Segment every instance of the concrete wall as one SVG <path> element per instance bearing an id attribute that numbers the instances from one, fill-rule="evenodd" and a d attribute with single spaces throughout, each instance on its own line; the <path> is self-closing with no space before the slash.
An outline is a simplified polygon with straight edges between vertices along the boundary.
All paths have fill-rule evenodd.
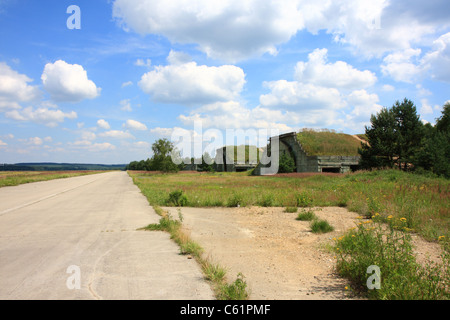
<path id="1" fill-rule="evenodd" d="M 359 156 L 321 156 L 317 158 L 318 168 L 320 172 L 333 168 L 339 168 L 339 172 L 342 173 L 351 172 L 353 167 L 358 166 L 360 158 Z"/>

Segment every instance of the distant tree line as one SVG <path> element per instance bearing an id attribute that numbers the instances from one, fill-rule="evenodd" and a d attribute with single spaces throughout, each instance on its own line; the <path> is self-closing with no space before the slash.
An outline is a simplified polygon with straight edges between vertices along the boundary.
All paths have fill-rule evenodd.
<path id="1" fill-rule="evenodd" d="M 406 171 L 431 172 L 439 176 L 450 177 L 450 103 L 446 103 L 443 107 L 442 115 L 437 119 L 434 126 L 429 123 L 423 124 L 413 102 L 405 98 L 402 102 L 397 101 L 391 108 L 383 108 L 379 113 L 371 116 L 371 126 L 365 128 L 365 133 L 368 143 L 363 145 L 359 150 L 361 157 L 361 168 L 366 169 L 387 167 L 391 168 L 395 167 Z"/>

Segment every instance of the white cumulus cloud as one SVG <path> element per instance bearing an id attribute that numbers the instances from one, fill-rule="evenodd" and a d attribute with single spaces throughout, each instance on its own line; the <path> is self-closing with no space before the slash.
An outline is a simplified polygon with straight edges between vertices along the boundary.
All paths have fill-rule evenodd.
<path id="1" fill-rule="evenodd" d="M 100 137 L 112 138 L 121 139 L 134 139 L 135 137 L 131 134 L 129 132 L 116 130 L 111 130 L 99 134 Z"/>
<path id="2" fill-rule="evenodd" d="M 33 122 L 45 125 L 49 127 L 56 127 L 60 123 L 64 122 L 65 119 L 77 119 L 77 113 L 73 111 L 69 112 L 64 112 L 58 109 L 48 107 L 44 105 L 36 108 L 32 107 L 23 108 L 23 109 L 12 110 L 5 113 L 5 117 L 18 121 L 26 121 Z"/>
<path id="3" fill-rule="evenodd" d="M 298 0 L 270 1 L 249 0 L 245 1 L 235 0 L 195 0 L 191 1 L 183 0 L 162 1 L 144 0 L 116 0 L 113 4 L 113 15 L 126 30 L 132 30 L 141 34 L 156 34 L 165 36 L 174 43 L 195 43 L 209 56 L 231 62 L 266 53 L 273 54 L 277 52 L 276 46 L 286 42 L 303 27 L 303 19 Z"/>
<path id="4" fill-rule="evenodd" d="M 238 97 L 246 81 L 244 72 L 241 68 L 230 65 L 225 65 L 218 67 L 209 67 L 205 65 L 199 65 L 195 62 L 189 62 L 174 65 L 160 66 L 156 66 L 154 70 L 143 75 L 139 85 L 144 92 L 150 95 L 153 100 L 157 102 L 188 104 L 204 104 L 219 101 L 227 101 Z"/>
<path id="5" fill-rule="evenodd" d="M 437 80 L 446 82 L 450 82 L 450 32 L 441 36 L 433 42 L 433 46 L 432 51 L 428 52 L 424 57 L 422 62 L 425 68 L 429 70 L 432 78 Z"/>
<path id="6" fill-rule="evenodd" d="M 147 130 L 147 126 L 144 124 L 138 121 L 129 119 L 129 121 L 128 119 L 124 125 L 123 123 L 123 127 L 127 129 L 143 131 Z"/>
<path id="7" fill-rule="evenodd" d="M 338 61 L 334 63 L 327 63 L 327 49 L 317 49 L 308 55 L 308 61 L 306 62 L 301 61 L 297 63 L 295 70 L 295 79 L 300 82 L 316 84 L 320 86 L 342 88 L 347 89 L 366 88 L 372 86 L 377 80 L 377 79 L 374 73 L 368 70 L 360 71 L 343 61 Z"/>
<path id="8" fill-rule="evenodd" d="M 110 125 L 109 124 L 106 120 L 102 119 L 101 119 L 97 121 L 97 126 L 102 129 L 108 130 L 110 129 Z"/>
<path id="9" fill-rule="evenodd" d="M 331 35 L 335 41 L 353 47 L 355 54 L 371 57 L 381 57 L 388 52 L 406 50 L 417 44 L 426 44 L 429 36 L 434 35 L 450 26 L 448 0 L 421 1 L 417 0 L 373 0 L 369 1 L 357 0 L 285 0 L 281 1 L 265 0 L 176 0 L 166 1 L 144 0 L 115 0 L 113 4 L 113 16 L 125 30 L 143 34 L 152 34 L 166 36 L 172 43 L 195 44 L 210 57 L 221 59 L 232 63 L 266 53 L 277 55 L 279 45 L 287 42 L 300 31 L 307 31 L 313 34 L 325 32 Z"/>
<path id="10" fill-rule="evenodd" d="M 46 64 L 41 79 L 45 90 L 49 92 L 53 100 L 57 101 L 72 102 L 78 102 L 87 99 L 93 99 L 99 96 L 101 89 L 97 87 L 93 81 L 88 79 L 87 72 L 81 65 L 75 64 L 70 64 L 61 60 L 55 62 Z"/>
<path id="11" fill-rule="evenodd" d="M 270 93 L 261 95 L 260 100 L 261 106 L 269 108 L 275 108 L 282 107 L 294 109 L 299 111 L 312 110 L 316 110 L 339 109 L 345 106 L 340 92 L 335 88 L 330 88 L 318 86 L 311 84 L 294 81 L 279 80 L 277 81 L 265 82 L 264 86 L 270 90 Z"/>
<path id="12" fill-rule="evenodd" d="M 378 104 L 379 98 L 377 94 L 369 93 L 363 89 L 361 90 L 357 90 L 353 91 L 349 96 L 348 94 L 347 100 L 350 106 L 354 108 L 351 115 L 361 120 L 369 120 L 371 115 L 375 114 L 381 110 L 382 106 Z"/>
<path id="13" fill-rule="evenodd" d="M 43 144 L 43 139 L 42 139 L 39 137 L 33 137 L 28 139 L 28 144 L 36 146 L 39 146 Z"/>
<path id="14" fill-rule="evenodd" d="M 145 59 L 137 59 L 134 64 L 137 66 L 144 67 L 150 67 L 151 65 L 151 60 L 149 59 L 143 60 Z"/>
<path id="15" fill-rule="evenodd" d="M 417 78 L 423 71 L 423 67 L 420 66 L 419 58 L 421 54 L 421 49 L 405 49 L 407 50 L 399 51 L 395 52 L 388 55 L 383 59 L 383 63 L 381 66 L 382 73 L 391 77 L 395 80 L 409 83 L 413 83 Z"/>
<path id="16" fill-rule="evenodd" d="M 20 103 L 33 101 L 37 99 L 42 95 L 37 86 L 30 85 L 29 83 L 33 81 L 29 77 L 14 70 L 4 62 L 0 62 L 0 111 L 8 111 L 14 109 L 21 109 Z"/>
<path id="17" fill-rule="evenodd" d="M 204 106 L 193 111 L 188 115 L 180 115 L 179 119 L 186 125 L 194 126 L 196 122 L 201 122 L 203 128 L 232 129 L 278 129 L 285 132 L 293 129 L 285 123 L 293 123 L 300 118 L 293 112 L 288 112 L 276 111 L 264 108 L 258 107 L 252 109 L 244 106 L 240 103 L 236 101 L 230 101 L 226 102 L 219 102 Z"/>

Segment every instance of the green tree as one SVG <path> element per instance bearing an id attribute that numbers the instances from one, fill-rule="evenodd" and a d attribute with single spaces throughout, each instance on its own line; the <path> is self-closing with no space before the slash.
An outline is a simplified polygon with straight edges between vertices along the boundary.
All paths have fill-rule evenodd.
<path id="1" fill-rule="evenodd" d="M 405 98 L 401 104 L 398 100 L 392 108 L 395 119 L 396 143 L 397 165 L 405 170 L 408 170 L 408 165 L 414 163 L 414 157 L 420 149 L 422 137 L 424 132 L 422 123 L 413 102 Z"/>
<path id="2" fill-rule="evenodd" d="M 436 119 L 436 124 L 435 126 L 438 131 L 443 132 L 447 132 L 447 134 L 450 130 L 450 102 L 446 102 L 444 106 L 443 107 L 442 115 L 440 118 Z"/>
<path id="3" fill-rule="evenodd" d="M 213 172 L 214 170 L 214 162 L 208 152 L 204 152 L 206 153 L 202 156 L 202 162 L 199 166 L 199 168 L 201 171 L 208 172 Z"/>
<path id="4" fill-rule="evenodd" d="M 450 156 L 450 103 L 446 103 L 444 106 L 441 117 L 436 120 L 436 124 L 434 127 L 429 124 L 425 125 L 425 135 L 416 159 L 415 166 L 445 177 L 450 177 L 450 164 L 448 160 Z"/>
<path id="5" fill-rule="evenodd" d="M 395 122 L 395 118 L 391 110 L 384 108 L 376 115 L 371 115 L 371 127 L 366 126 L 365 133 L 367 138 L 368 144 L 362 143 L 361 148 L 358 150 L 361 156 L 361 160 L 360 164 L 362 168 L 367 169 L 375 167 L 392 167 L 394 164 L 394 160 L 396 156 L 395 145 L 396 141 Z"/>
<path id="6" fill-rule="evenodd" d="M 361 156 L 360 166 L 364 168 L 385 167 L 392 167 L 395 165 L 408 171 L 410 164 L 414 163 L 414 157 L 420 149 L 423 135 L 423 125 L 413 102 L 405 98 L 402 102 L 397 101 L 391 109 L 384 108 L 377 114 L 371 116 L 371 126 L 366 128 L 366 135 L 368 140 L 368 144 L 362 144 L 359 152 Z"/>
<path id="7" fill-rule="evenodd" d="M 279 166 L 278 173 L 290 173 L 294 172 L 295 168 L 295 164 L 294 160 L 290 154 L 288 153 L 283 152 L 279 158 Z"/>
<path id="8" fill-rule="evenodd" d="M 169 172 L 179 172 L 179 166 L 172 161 L 173 156 L 176 156 L 176 151 L 174 148 L 173 143 L 166 139 L 159 139 L 152 145 L 153 157 L 149 161 L 148 165 L 150 170 L 157 171 L 161 171 L 166 173 Z"/>

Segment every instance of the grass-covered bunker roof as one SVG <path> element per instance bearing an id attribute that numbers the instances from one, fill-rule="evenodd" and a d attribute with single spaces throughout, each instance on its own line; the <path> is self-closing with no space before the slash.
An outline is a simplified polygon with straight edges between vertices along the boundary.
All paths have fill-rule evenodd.
<path id="1" fill-rule="evenodd" d="M 297 138 L 306 153 L 310 156 L 358 156 L 358 150 L 361 146 L 361 141 L 349 134 L 339 133 L 329 130 L 322 130 L 318 131 L 310 129 L 304 129 L 297 133 Z"/>

